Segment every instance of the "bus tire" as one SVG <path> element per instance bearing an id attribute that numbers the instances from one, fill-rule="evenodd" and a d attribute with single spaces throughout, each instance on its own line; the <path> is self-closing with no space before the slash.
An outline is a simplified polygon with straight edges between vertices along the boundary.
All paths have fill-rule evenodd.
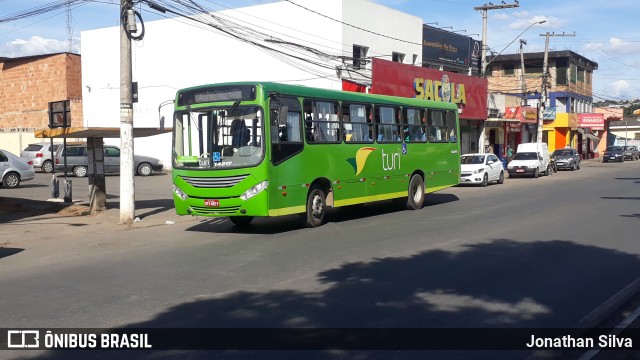
<path id="1" fill-rule="evenodd" d="M 229 219 L 235 226 L 242 227 L 249 226 L 253 219 L 253 216 L 230 216 Z"/>
<path id="2" fill-rule="evenodd" d="M 305 226 L 312 228 L 317 227 L 323 224 L 324 220 L 326 205 L 326 196 L 323 190 L 320 186 L 316 185 L 311 188 L 308 195 L 306 207 L 306 215 L 304 219 Z"/>
<path id="3" fill-rule="evenodd" d="M 425 191 L 424 182 L 421 176 L 415 173 L 411 178 L 409 185 L 407 201 L 406 202 L 406 208 L 410 210 L 418 210 L 422 208 L 424 201 L 425 195 Z"/>

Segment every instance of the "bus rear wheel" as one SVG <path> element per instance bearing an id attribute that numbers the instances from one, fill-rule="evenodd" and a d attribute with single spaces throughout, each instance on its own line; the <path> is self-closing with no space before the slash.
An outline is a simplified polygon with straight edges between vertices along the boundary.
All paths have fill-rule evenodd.
<path id="1" fill-rule="evenodd" d="M 242 227 L 250 225 L 253 219 L 253 216 L 232 216 L 228 219 L 236 226 Z"/>
<path id="2" fill-rule="evenodd" d="M 410 210 L 418 210 L 422 208 L 424 201 L 425 195 L 425 191 L 424 182 L 421 176 L 415 173 L 411 178 L 409 185 L 408 195 L 406 203 L 406 208 Z"/>
<path id="3" fill-rule="evenodd" d="M 306 208 L 306 213 L 304 218 L 304 222 L 306 226 L 311 228 L 320 226 L 324 221 L 325 212 L 326 206 L 326 196 L 322 188 L 315 186 L 310 190 L 308 197 Z"/>

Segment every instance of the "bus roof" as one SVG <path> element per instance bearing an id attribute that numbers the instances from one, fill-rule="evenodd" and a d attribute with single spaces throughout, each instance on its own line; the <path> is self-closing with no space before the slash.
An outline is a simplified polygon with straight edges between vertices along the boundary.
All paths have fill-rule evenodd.
<path id="1" fill-rule="evenodd" d="M 391 104 L 406 105 L 420 107 L 435 107 L 454 110 L 458 109 L 457 105 L 453 103 L 429 100 L 392 96 L 335 90 L 326 89 L 270 82 L 228 82 L 224 83 L 218 83 L 195 86 L 178 90 L 178 93 L 215 86 L 252 85 L 261 87 L 267 91 L 274 91 L 295 96 L 329 98 L 333 99 L 363 102 L 379 101 Z"/>

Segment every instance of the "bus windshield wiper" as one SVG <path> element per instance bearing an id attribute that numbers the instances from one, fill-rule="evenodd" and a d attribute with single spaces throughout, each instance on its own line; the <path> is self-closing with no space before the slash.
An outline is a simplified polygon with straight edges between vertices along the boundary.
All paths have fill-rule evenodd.
<path id="1" fill-rule="evenodd" d="M 240 102 L 240 100 L 236 100 L 238 101 L 235 101 L 229 111 L 229 116 L 231 116 L 231 115 L 235 109 L 239 106 Z"/>

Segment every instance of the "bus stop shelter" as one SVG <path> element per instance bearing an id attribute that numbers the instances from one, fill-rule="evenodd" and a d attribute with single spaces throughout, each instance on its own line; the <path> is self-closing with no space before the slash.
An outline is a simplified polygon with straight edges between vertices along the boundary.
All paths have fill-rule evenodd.
<path id="1" fill-rule="evenodd" d="M 106 186 L 104 166 L 104 138 L 120 138 L 120 128 L 94 127 L 69 127 L 65 128 L 57 128 L 38 130 L 35 131 L 35 138 L 64 139 L 68 139 L 87 138 L 88 173 L 90 207 L 92 214 L 106 209 Z M 133 138 L 146 137 L 172 132 L 172 128 L 133 128 Z"/>

